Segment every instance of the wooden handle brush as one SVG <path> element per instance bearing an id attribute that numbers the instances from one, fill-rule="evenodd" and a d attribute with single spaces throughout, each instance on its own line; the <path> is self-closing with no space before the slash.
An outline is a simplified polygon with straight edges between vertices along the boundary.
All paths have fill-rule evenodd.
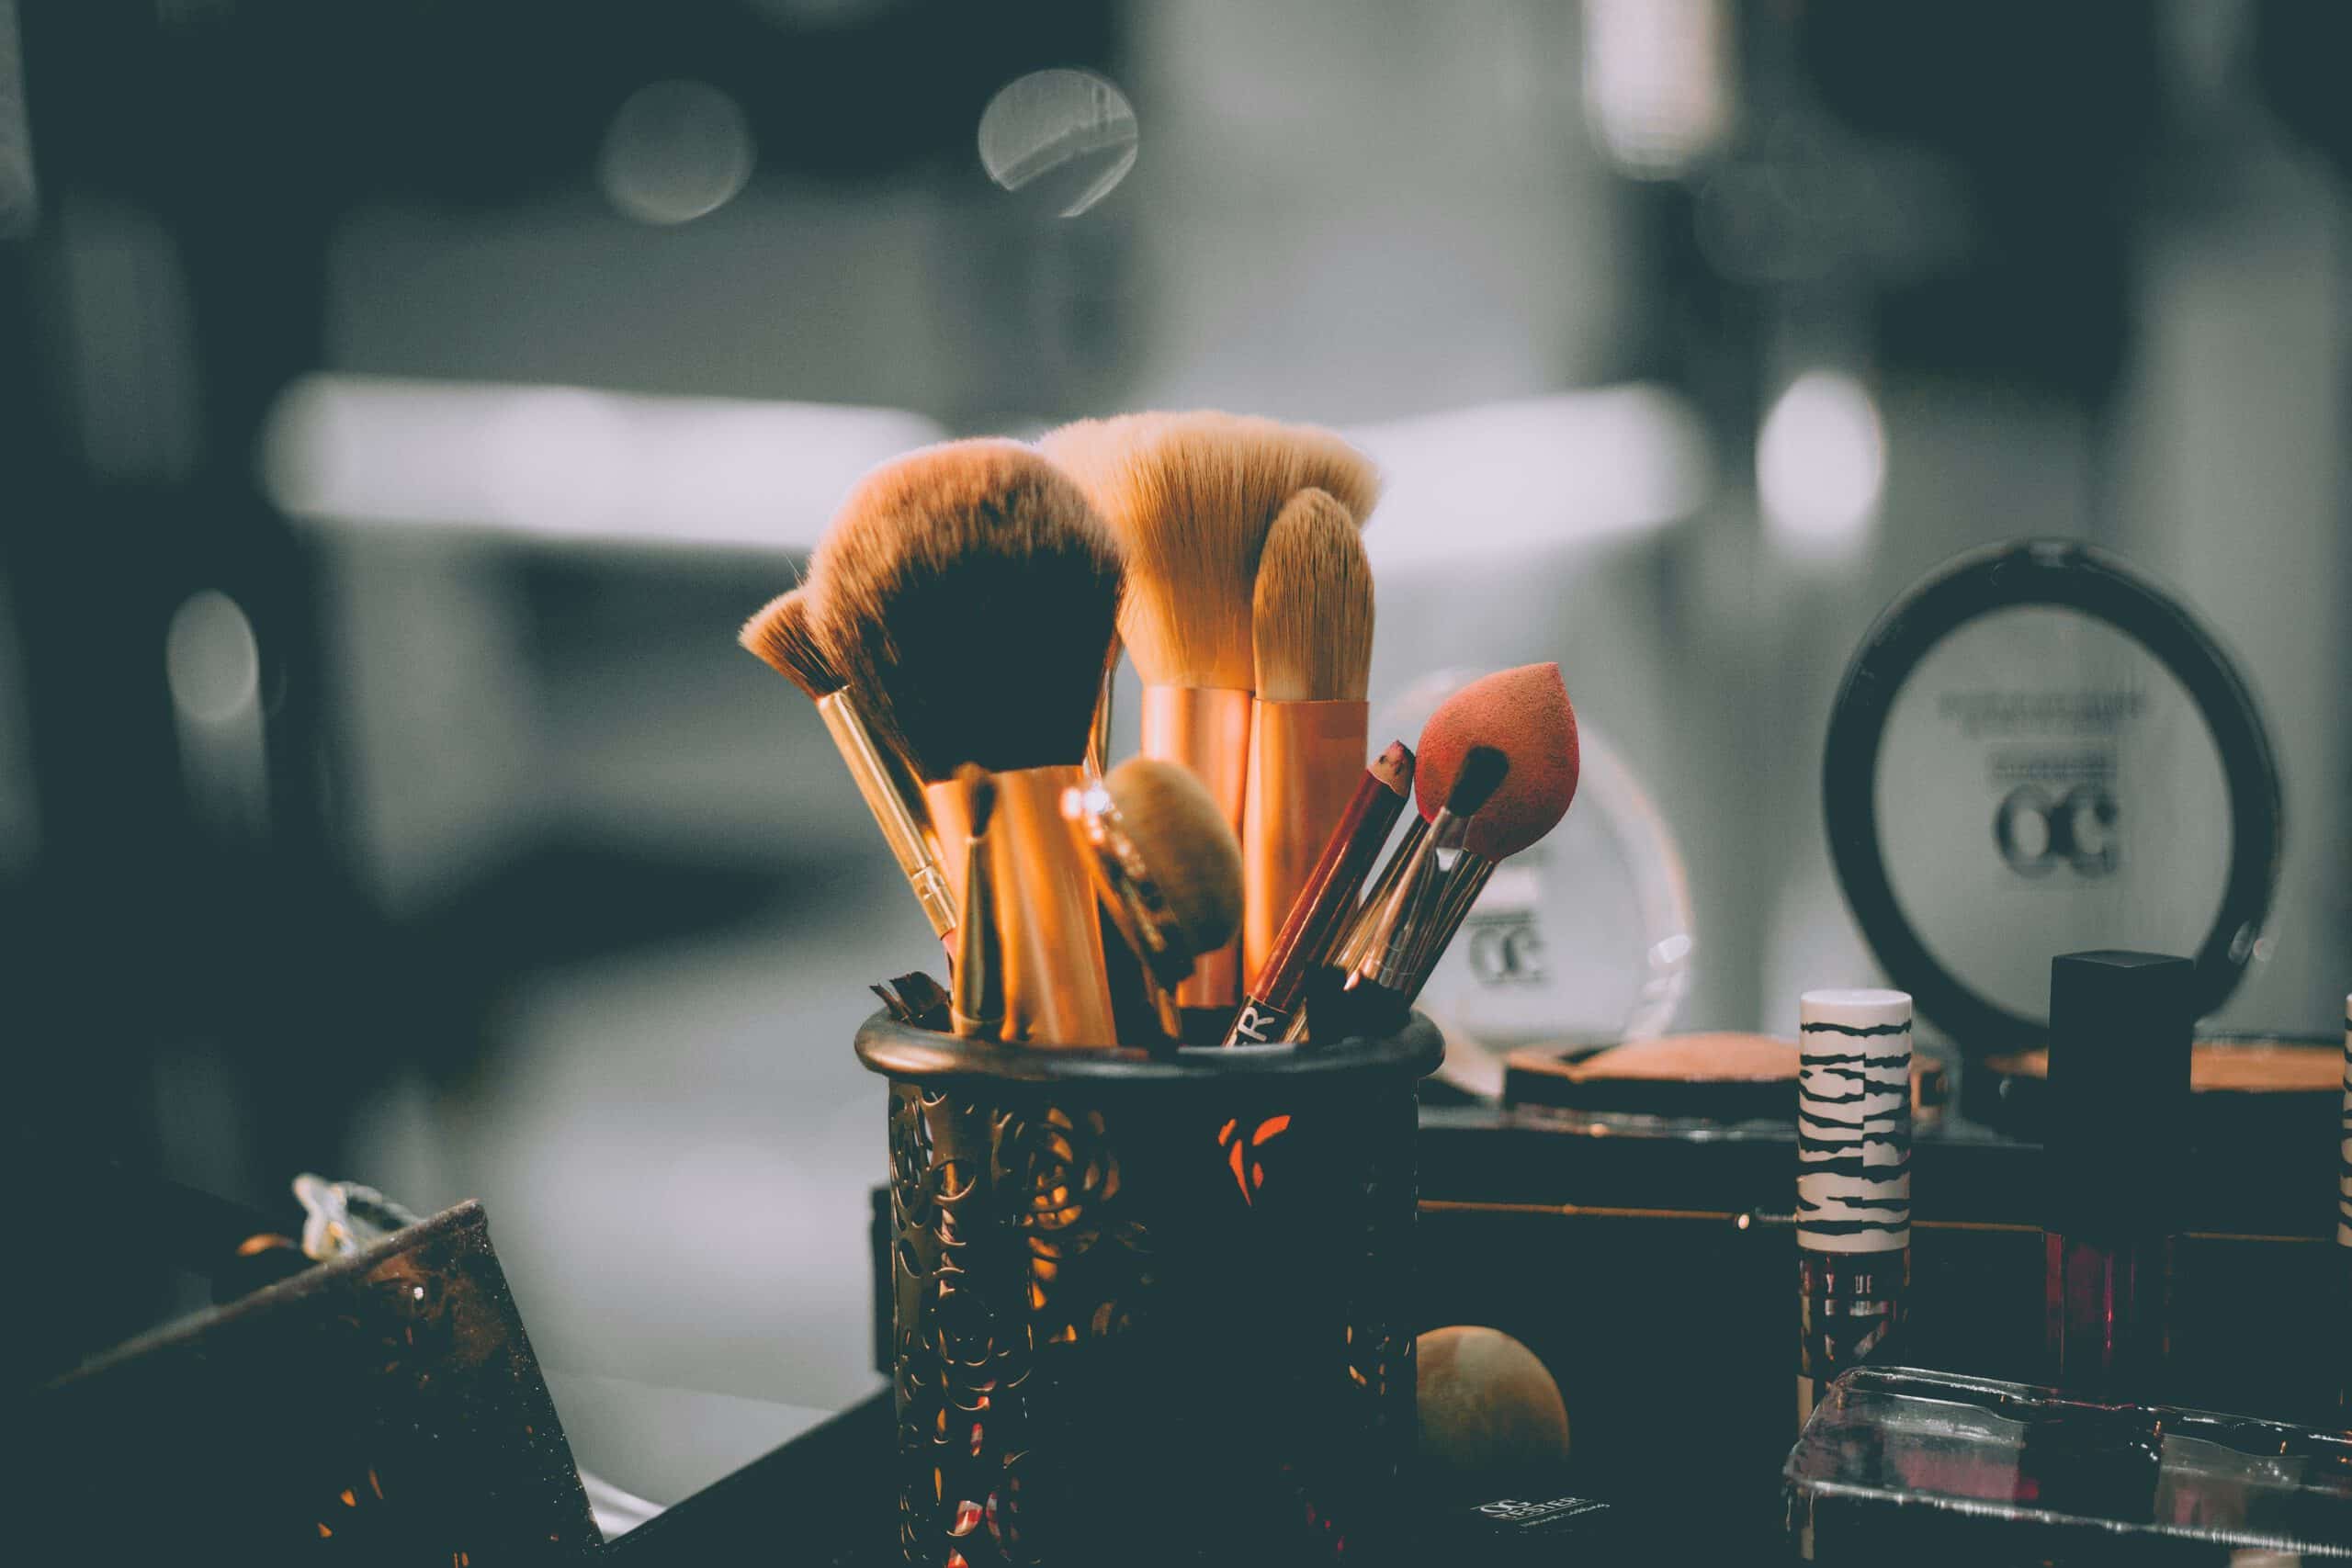
<path id="1" fill-rule="evenodd" d="M 1257 976 L 1272 953 L 1284 921 L 1364 773 L 1369 712 L 1366 698 L 1374 626 L 1374 581 L 1354 518 L 1324 491 L 1304 490 L 1283 509 L 1268 536 L 1254 587 L 1252 620 L 1256 678 L 1242 844 L 1245 871 L 1243 959 L 1247 975 Z"/>
<path id="2" fill-rule="evenodd" d="M 1267 534 L 1280 511 L 1304 489 L 1320 488 L 1360 521 L 1376 499 L 1377 477 L 1363 456 L 1329 432 L 1210 412 L 1139 414 L 1069 425 L 1046 436 L 1040 447 L 1083 485 L 1125 547 L 1129 581 L 1118 627 L 1144 685 L 1141 711 L 1143 755 L 1184 765 L 1202 780 L 1238 838 L 1247 799 L 1250 716 L 1256 679 L 1252 630 L 1254 586 Z M 1188 1007 L 1231 1008 L 1240 996 L 1240 954 L 1230 946 L 1204 958 L 1179 992 Z"/>
<path id="3" fill-rule="evenodd" d="M 869 702 L 876 733 L 922 777 L 950 886 L 964 881 L 968 860 L 968 802 L 952 778 L 968 761 L 992 773 L 997 795 L 987 842 L 1001 961 L 1006 1040 L 1036 1044 L 1110 1044 L 1114 1033 L 1098 919 L 1080 844 L 1058 810 L 1061 793 L 1080 783 L 1123 591 L 1118 544 L 1070 478 L 1019 442 L 978 439 L 931 447 L 876 469 L 851 494 L 817 551 L 816 576 L 824 588 L 813 625 L 833 664 Z"/>

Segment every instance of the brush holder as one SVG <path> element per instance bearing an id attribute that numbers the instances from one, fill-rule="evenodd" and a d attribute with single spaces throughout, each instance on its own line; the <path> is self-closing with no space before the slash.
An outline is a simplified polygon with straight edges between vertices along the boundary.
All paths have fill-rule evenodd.
<path id="1" fill-rule="evenodd" d="M 1416 1085 L 1442 1057 L 1439 1032 L 1418 1017 L 1393 1036 L 1318 1045 L 1186 1048 L 1165 1059 L 1126 1048 L 1019 1049 L 914 1030 L 877 1013 L 858 1034 L 860 1059 L 889 1079 L 892 1325 L 901 1548 L 909 1563 L 934 1565 L 1377 1562 L 1397 1542 L 1416 1427 L 1411 1247 L 1416 1203 Z"/>

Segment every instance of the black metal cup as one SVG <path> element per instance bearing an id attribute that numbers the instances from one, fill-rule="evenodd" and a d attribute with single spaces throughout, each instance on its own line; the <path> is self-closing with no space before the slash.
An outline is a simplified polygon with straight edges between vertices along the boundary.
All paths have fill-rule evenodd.
<path id="1" fill-rule="evenodd" d="M 1403 1481 L 1416 1438 L 1412 1286 L 1417 1081 L 1442 1059 L 1439 1032 L 1417 1017 L 1393 1036 L 1313 1047 L 1185 1048 L 1168 1060 L 1123 1048 L 1016 1049 L 913 1030 L 877 1013 L 859 1032 L 859 1057 L 890 1080 L 893 1359 L 900 1478 L 899 1538 L 908 1562 L 933 1565 L 1377 1562 L 1394 1548 L 1407 1517 Z"/>

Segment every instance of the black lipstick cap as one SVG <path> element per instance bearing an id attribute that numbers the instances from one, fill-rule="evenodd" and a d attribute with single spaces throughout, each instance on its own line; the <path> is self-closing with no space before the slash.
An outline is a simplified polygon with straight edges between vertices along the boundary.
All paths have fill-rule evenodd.
<path id="1" fill-rule="evenodd" d="M 2051 1112 L 2045 1136 L 2046 1228 L 2075 1238 L 2114 1238 L 2171 1235 L 2181 1227 L 2190 1084 L 2192 963 L 2183 958 L 2126 951 L 2098 951 L 2057 956 L 2052 965 L 2048 1083 Z"/>

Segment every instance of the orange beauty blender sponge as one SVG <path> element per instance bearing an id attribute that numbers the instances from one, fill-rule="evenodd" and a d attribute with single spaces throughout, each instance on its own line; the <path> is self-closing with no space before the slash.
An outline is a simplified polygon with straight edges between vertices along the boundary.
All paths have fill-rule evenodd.
<path id="1" fill-rule="evenodd" d="M 1576 720 L 1557 663 L 1546 662 L 1499 671 L 1473 682 L 1444 701 L 1422 730 L 1414 783 L 1418 804 L 1424 818 L 1432 818 L 1444 804 L 1465 756 L 1474 746 L 1494 747 L 1506 754 L 1510 768 L 1501 787 L 1470 822 L 1464 847 L 1489 861 L 1499 861 L 1533 844 L 1554 827 L 1568 809 L 1577 784 L 1579 759 Z"/>

